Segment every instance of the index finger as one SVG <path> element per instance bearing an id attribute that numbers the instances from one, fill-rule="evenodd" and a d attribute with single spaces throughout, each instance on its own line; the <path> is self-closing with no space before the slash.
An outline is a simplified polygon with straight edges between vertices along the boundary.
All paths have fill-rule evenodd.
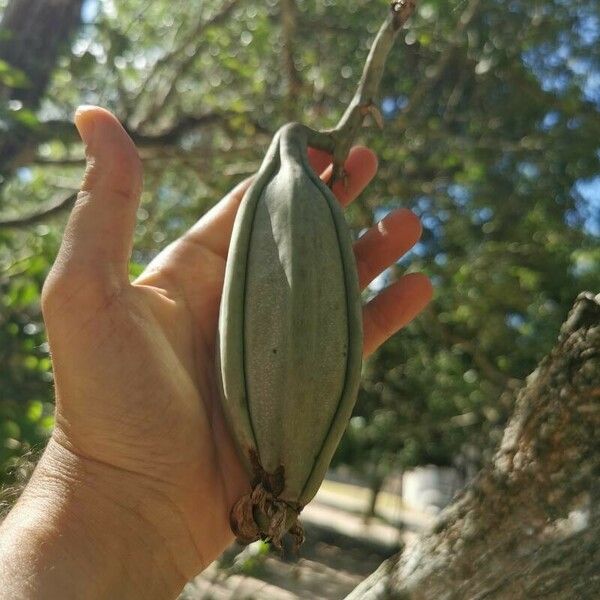
<path id="1" fill-rule="evenodd" d="M 335 183 L 333 187 L 333 193 L 343 206 L 347 206 L 363 191 L 373 178 L 377 171 L 378 161 L 374 152 L 365 146 L 353 146 L 345 162 L 344 167 L 346 178 Z M 332 160 L 331 155 L 323 151 L 309 148 L 308 153 L 310 163 L 323 181 L 327 182 L 331 176 L 332 170 Z"/>

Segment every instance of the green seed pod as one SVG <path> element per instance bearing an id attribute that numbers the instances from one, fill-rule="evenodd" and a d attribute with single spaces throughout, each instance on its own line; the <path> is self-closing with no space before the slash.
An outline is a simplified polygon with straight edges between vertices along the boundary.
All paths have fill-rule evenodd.
<path id="1" fill-rule="evenodd" d="M 238 501 L 231 513 L 232 528 L 242 543 L 268 538 L 277 545 L 288 530 L 301 542 L 302 532 L 296 517 L 317 492 L 350 417 L 355 401 L 361 372 L 362 342 L 361 298 L 351 239 L 339 202 L 308 164 L 307 147 L 314 132 L 299 124 L 288 124 L 277 132 L 255 180 L 244 197 L 235 222 L 227 261 L 219 321 L 217 363 L 224 413 L 252 483 L 252 492 Z"/>

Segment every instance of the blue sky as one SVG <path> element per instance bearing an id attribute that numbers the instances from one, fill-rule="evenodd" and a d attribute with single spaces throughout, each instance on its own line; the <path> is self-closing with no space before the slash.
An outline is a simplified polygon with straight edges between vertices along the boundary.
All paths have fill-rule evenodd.
<path id="1" fill-rule="evenodd" d="M 88 23 L 92 22 L 95 18 L 98 12 L 99 6 L 98 0 L 85 0 L 82 7 L 82 19 L 84 23 Z"/>
<path id="2" fill-rule="evenodd" d="M 583 198 L 586 204 L 585 208 L 588 213 L 585 224 L 587 231 L 595 235 L 600 236 L 600 175 L 586 180 L 579 180 L 575 186 L 577 191 Z"/>

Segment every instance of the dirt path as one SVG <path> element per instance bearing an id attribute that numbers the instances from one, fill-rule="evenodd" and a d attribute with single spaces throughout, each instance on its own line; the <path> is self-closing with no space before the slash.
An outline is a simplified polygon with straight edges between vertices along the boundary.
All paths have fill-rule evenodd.
<path id="1" fill-rule="evenodd" d="M 342 599 L 386 558 L 397 552 L 402 544 L 411 544 L 417 533 L 432 519 L 426 515 L 411 513 L 391 503 L 390 499 L 384 499 L 383 513 L 386 520 L 375 519 L 366 525 L 360 514 L 362 507 L 361 492 L 354 493 L 353 486 L 340 487 L 336 484 L 322 489 L 316 499 L 303 512 L 302 518 L 306 532 L 306 540 L 297 559 L 288 562 L 275 552 L 268 552 L 265 545 L 255 544 L 249 547 L 240 555 L 241 548 L 236 546 L 227 551 L 224 556 L 186 586 L 179 600 L 292 600 L 299 599 L 332 600 Z M 392 516 L 397 523 L 406 522 L 401 529 L 389 524 Z"/>
<path id="2" fill-rule="evenodd" d="M 283 600 L 304 599 L 325 600 L 340 599 L 344 597 L 394 551 L 347 537 L 306 523 L 307 541 L 302 548 L 300 557 L 293 562 L 287 562 L 275 553 L 252 557 L 249 552 L 243 566 L 224 569 L 215 564 L 187 586 L 181 600 L 245 600 L 256 599 Z"/>

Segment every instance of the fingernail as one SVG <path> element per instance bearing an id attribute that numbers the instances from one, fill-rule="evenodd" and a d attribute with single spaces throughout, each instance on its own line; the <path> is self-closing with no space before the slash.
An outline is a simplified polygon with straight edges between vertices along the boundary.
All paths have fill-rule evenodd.
<path id="1" fill-rule="evenodd" d="M 95 120 L 92 112 L 97 108 L 93 106 L 83 105 L 77 108 L 74 117 L 74 122 L 83 142 L 86 146 L 90 145 L 93 139 L 95 126 Z"/>

